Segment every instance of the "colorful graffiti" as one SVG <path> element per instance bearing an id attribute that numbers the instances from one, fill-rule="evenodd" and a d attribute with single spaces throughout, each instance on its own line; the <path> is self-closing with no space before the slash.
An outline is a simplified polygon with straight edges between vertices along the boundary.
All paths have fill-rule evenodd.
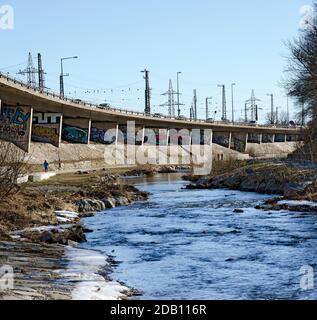
<path id="1" fill-rule="evenodd" d="M 260 144 L 261 142 L 261 136 L 257 134 L 249 134 L 248 137 L 248 143 L 253 143 Z"/>
<path id="2" fill-rule="evenodd" d="M 275 137 L 275 142 L 280 143 L 285 142 L 286 138 L 285 134 L 276 134 Z"/>
<path id="3" fill-rule="evenodd" d="M 91 131 L 90 139 L 91 141 L 109 145 L 109 144 L 113 144 L 116 140 L 116 136 L 111 134 L 111 132 L 113 133 L 115 129 L 116 128 L 110 129 L 104 129 L 92 128 Z"/>
<path id="4" fill-rule="evenodd" d="M 88 144 L 88 129 L 84 129 L 77 127 L 65 125 L 62 130 L 62 139 L 68 142 L 75 143 L 84 144 Z"/>
<path id="5" fill-rule="evenodd" d="M 29 139 L 31 127 L 31 117 L 32 109 L 29 107 L 24 107 L 16 106 L 18 107 L 10 106 L 5 106 L 1 108 L 0 119 L 0 138 L 4 140 L 9 141 L 13 143 L 25 151 L 29 152 L 29 146 L 30 142 Z"/>
<path id="6" fill-rule="evenodd" d="M 263 134 L 262 137 L 262 143 L 273 143 L 274 141 L 274 135 L 270 134 Z"/>
<path id="7" fill-rule="evenodd" d="M 59 143 L 60 139 L 59 138 L 60 132 L 61 118 L 61 114 L 51 113 L 35 113 L 33 116 L 32 139 L 32 141 L 44 143 L 49 143 L 59 148 Z"/>

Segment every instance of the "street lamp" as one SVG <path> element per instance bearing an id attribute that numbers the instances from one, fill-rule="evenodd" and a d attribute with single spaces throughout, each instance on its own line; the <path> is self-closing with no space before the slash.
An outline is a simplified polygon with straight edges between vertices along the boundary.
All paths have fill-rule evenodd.
<path id="1" fill-rule="evenodd" d="M 60 84 L 60 97 L 63 98 L 64 96 L 64 77 L 69 76 L 69 74 L 64 74 L 63 65 L 63 61 L 66 60 L 74 59 L 78 59 L 78 56 L 75 56 L 71 57 L 61 58 L 61 67 Z"/>
<path id="2" fill-rule="evenodd" d="M 231 85 L 231 89 L 232 103 L 232 121 L 233 125 L 235 123 L 234 112 L 234 86 L 236 86 L 236 83 L 232 83 Z"/>
<path id="3" fill-rule="evenodd" d="M 179 75 L 183 73 L 181 72 L 177 72 L 177 97 L 178 113 L 178 117 L 182 116 L 181 115 L 180 104 L 180 96 L 179 81 Z"/>
<path id="4" fill-rule="evenodd" d="M 222 88 L 222 116 L 221 120 L 223 121 L 227 121 L 227 113 L 226 96 L 226 88 L 224 84 L 222 85 L 219 84 L 218 87 L 221 88 Z"/>

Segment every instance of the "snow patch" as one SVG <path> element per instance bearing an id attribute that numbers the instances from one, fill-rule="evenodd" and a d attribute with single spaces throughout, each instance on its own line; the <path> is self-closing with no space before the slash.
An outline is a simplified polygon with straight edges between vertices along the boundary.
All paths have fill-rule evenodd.
<path id="1" fill-rule="evenodd" d="M 313 207 L 317 207 L 317 202 L 310 201 L 304 200 L 283 200 L 276 203 L 279 205 L 299 206 L 306 206 Z"/>
<path id="2" fill-rule="evenodd" d="M 66 257 L 70 262 L 67 267 L 66 271 L 62 271 L 62 276 L 68 280 L 76 284 L 72 292 L 72 296 L 73 300 L 119 300 L 125 297 L 124 291 L 125 292 L 129 291 L 129 288 L 125 287 L 118 283 L 113 281 L 107 281 L 104 277 L 99 274 L 103 267 L 108 265 L 105 256 L 96 251 L 80 249 L 72 247 L 66 247 Z"/>

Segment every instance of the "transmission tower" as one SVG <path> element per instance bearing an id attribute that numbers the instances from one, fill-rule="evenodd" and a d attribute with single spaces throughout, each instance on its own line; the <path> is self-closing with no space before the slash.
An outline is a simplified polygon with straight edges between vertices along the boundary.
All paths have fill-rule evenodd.
<path id="1" fill-rule="evenodd" d="M 35 87 L 37 86 L 36 82 L 36 78 L 35 76 L 38 72 L 38 70 L 34 67 L 33 60 L 31 52 L 29 52 L 28 59 L 28 64 L 26 69 L 25 70 L 21 70 L 17 73 L 20 75 L 26 75 L 27 77 L 27 82 L 29 86 Z"/>
<path id="2" fill-rule="evenodd" d="M 179 104 L 175 102 L 175 95 L 179 94 L 177 92 L 173 90 L 172 80 L 170 80 L 169 83 L 169 90 L 161 95 L 164 96 L 168 96 L 168 102 L 164 104 L 160 105 L 160 106 L 164 107 L 168 107 L 168 113 L 170 117 L 175 117 L 175 106 L 176 106 Z"/>
<path id="3" fill-rule="evenodd" d="M 251 122 L 258 121 L 258 111 L 259 109 L 257 103 L 258 102 L 262 101 L 258 99 L 255 96 L 254 90 L 252 90 L 251 97 L 250 99 L 246 101 L 246 115 L 247 115 L 247 111 L 250 110 L 251 112 Z M 247 120 L 247 116 L 246 116 L 246 120 Z M 249 105 L 249 108 L 248 107 Z"/>

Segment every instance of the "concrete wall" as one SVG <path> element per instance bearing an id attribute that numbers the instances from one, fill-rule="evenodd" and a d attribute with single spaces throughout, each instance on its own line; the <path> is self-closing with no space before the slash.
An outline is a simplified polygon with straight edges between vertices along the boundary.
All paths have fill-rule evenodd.
<path id="1" fill-rule="evenodd" d="M 246 153 L 251 154 L 249 155 L 253 157 L 264 158 L 281 158 L 286 157 L 290 154 L 294 152 L 296 150 L 297 144 L 296 142 L 285 142 L 283 143 L 264 143 L 260 144 L 254 143 L 248 143 Z"/>
<path id="2" fill-rule="evenodd" d="M 30 147 L 31 138 L 32 122 L 32 118 L 33 110 L 31 107 L 19 106 L 2 105 L 0 100 L 0 139 L 11 142 L 23 150 L 29 153 Z"/>

